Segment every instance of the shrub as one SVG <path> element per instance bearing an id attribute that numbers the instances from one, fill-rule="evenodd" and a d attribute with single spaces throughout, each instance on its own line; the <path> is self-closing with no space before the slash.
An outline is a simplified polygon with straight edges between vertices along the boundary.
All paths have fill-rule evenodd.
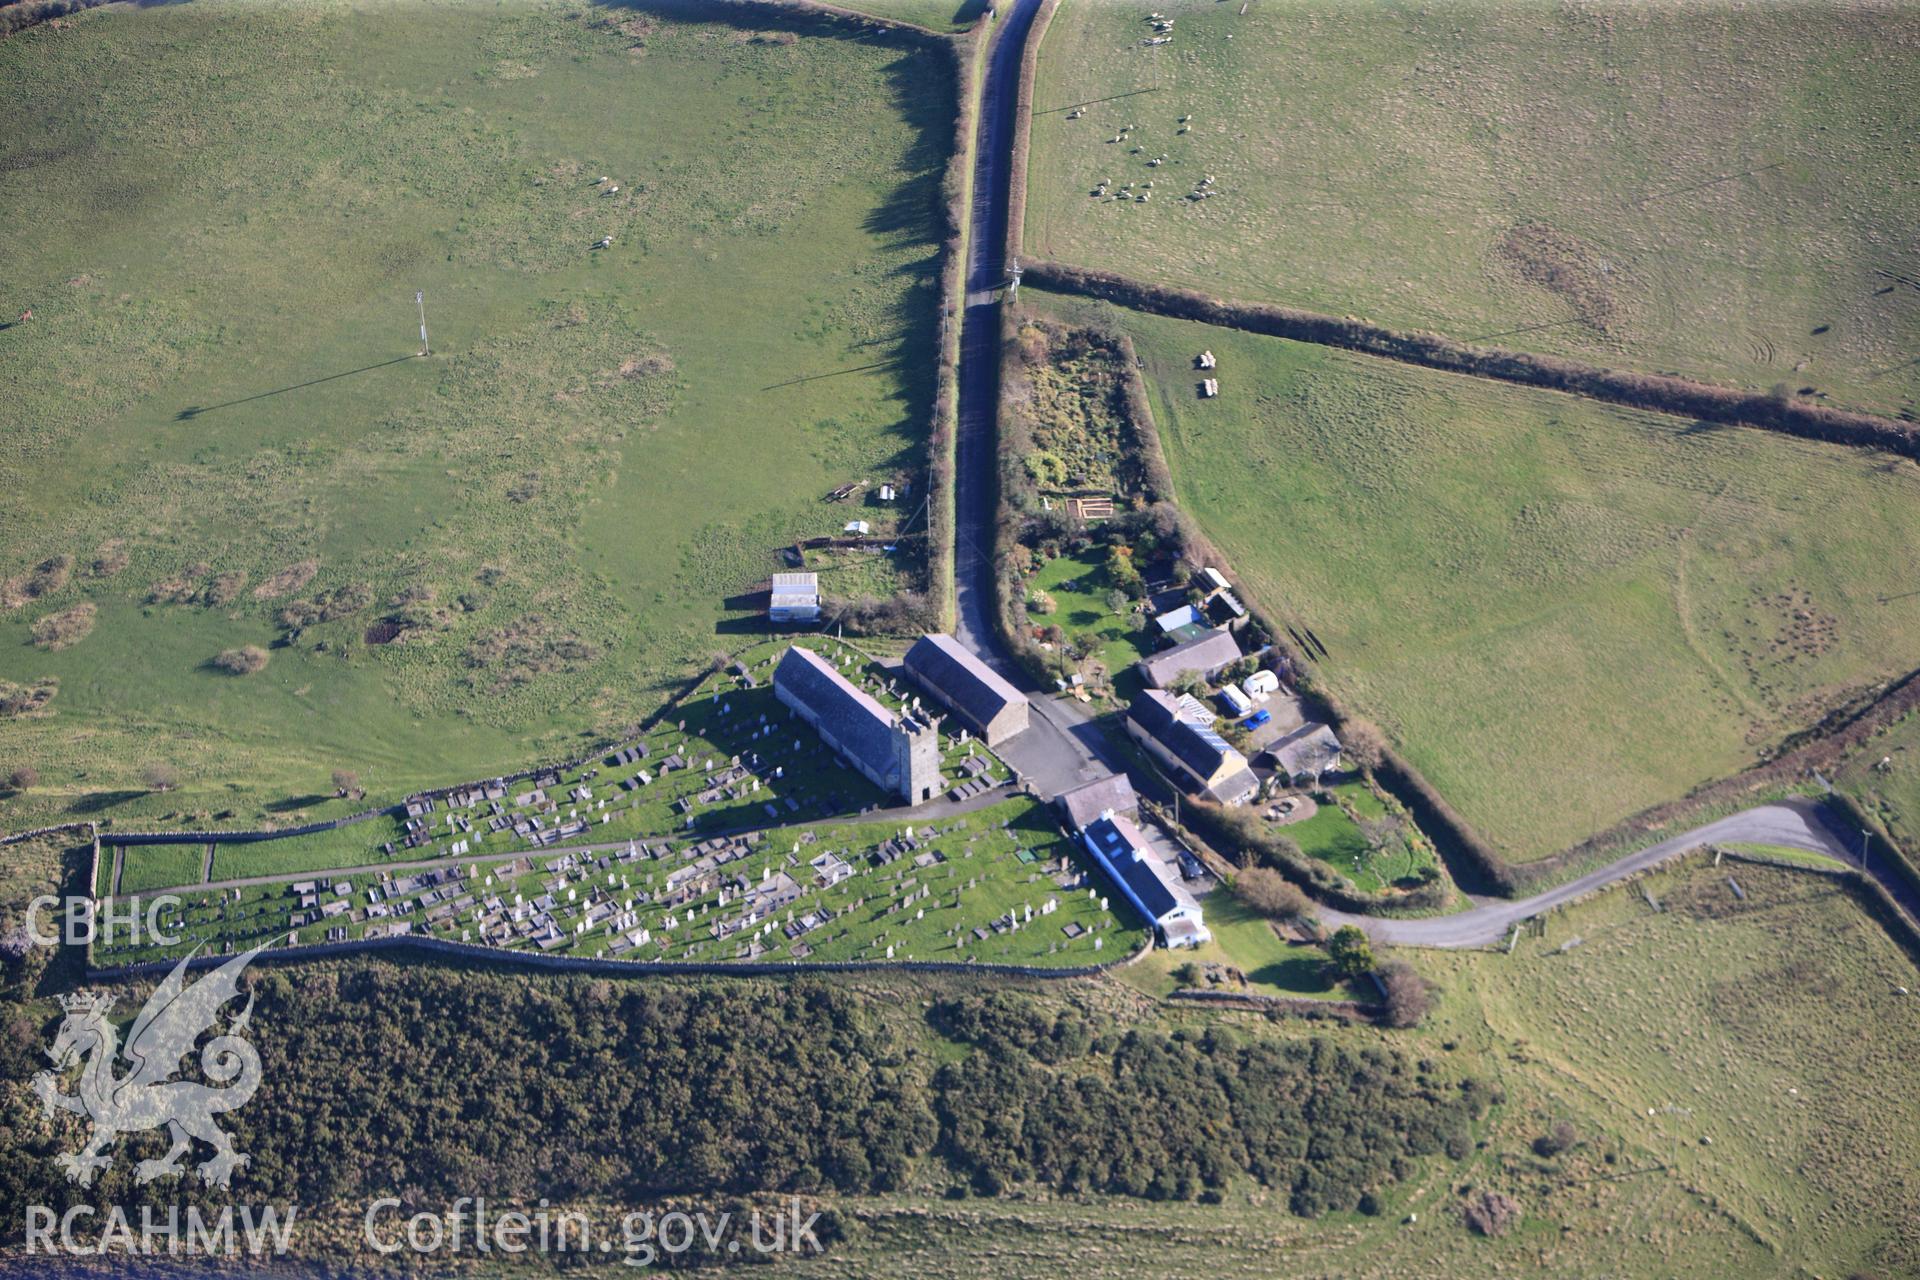
<path id="1" fill-rule="evenodd" d="M 1356 925 L 1345 925 L 1336 931 L 1328 943 L 1328 953 L 1333 967 L 1342 977 L 1355 978 L 1374 970 L 1376 961 L 1371 945 L 1364 932 Z"/>
<path id="2" fill-rule="evenodd" d="M 167 792 L 176 789 L 180 783 L 180 775 L 177 769 L 166 763 L 154 763 L 146 766 L 142 771 L 141 777 L 144 784 L 151 792 Z"/>
<path id="3" fill-rule="evenodd" d="M 42 617 L 33 623 L 30 632 L 32 643 L 43 650 L 54 651 L 62 650 L 77 644 L 89 634 L 94 626 L 98 608 L 91 602 L 81 602 Z"/>
<path id="4" fill-rule="evenodd" d="M 1313 905 L 1304 892 L 1273 869 L 1266 867 L 1251 867 L 1233 876 L 1231 887 L 1236 896 L 1258 914 L 1275 920 L 1298 920 L 1310 917 Z"/>
<path id="5" fill-rule="evenodd" d="M 5 783 L 8 790 L 18 793 L 27 791 L 38 784 L 39 778 L 37 770 L 31 766 L 21 765 L 11 770 L 6 776 Z"/>
<path id="6" fill-rule="evenodd" d="M 1036 589 L 1031 594 L 1026 605 L 1031 613 L 1042 615 L 1050 615 L 1056 612 L 1058 607 L 1057 603 L 1053 596 L 1046 592 Z"/>
<path id="7" fill-rule="evenodd" d="M 1404 961 L 1391 961 L 1381 969 L 1380 976 L 1386 994 L 1385 1003 L 1387 1025 L 1397 1028 L 1417 1027 L 1431 1009 L 1431 990 L 1426 980 Z"/>
<path id="8" fill-rule="evenodd" d="M 215 657 L 213 664 L 217 669 L 229 675 L 242 676 L 256 674 L 268 665 L 270 655 L 259 646 L 248 645 L 239 648 L 226 650 Z"/>
<path id="9" fill-rule="evenodd" d="M 1199 965 L 1192 961 L 1188 961 L 1173 969 L 1171 976 L 1180 987 L 1189 988 L 1198 986 L 1201 980 L 1201 971 Z"/>
<path id="10" fill-rule="evenodd" d="M 1476 1233 L 1494 1239 L 1508 1234 L 1520 1219 L 1520 1207 L 1514 1199 L 1500 1192 L 1484 1191 L 1468 1202 L 1463 1215 L 1467 1226 Z"/>
<path id="11" fill-rule="evenodd" d="M 1555 1123 L 1547 1133 L 1535 1139 L 1533 1146 L 1534 1152 L 1544 1158 L 1551 1158 L 1565 1152 L 1577 1143 L 1577 1132 L 1571 1123 L 1563 1119 Z"/>

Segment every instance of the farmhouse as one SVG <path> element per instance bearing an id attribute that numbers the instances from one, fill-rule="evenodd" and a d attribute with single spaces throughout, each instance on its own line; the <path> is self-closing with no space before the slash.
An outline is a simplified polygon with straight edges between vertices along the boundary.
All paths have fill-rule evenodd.
<path id="1" fill-rule="evenodd" d="M 1142 660 L 1137 666 L 1146 682 L 1154 688 L 1165 688 L 1178 681 L 1187 673 L 1194 673 L 1209 679 L 1222 669 L 1240 660 L 1243 656 L 1236 641 L 1228 631 L 1216 628 L 1207 630 L 1191 639 Z"/>
<path id="2" fill-rule="evenodd" d="M 930 799 L 942 791 L 937 722 L 911 717 L 898 717 L 844 678 L 830 662 L 805 647 L 790 646 L 780 660 L 772 680 L 777 698 L 811 726 L 842 758 L 882 789 L 902 795 L 912 804 Z"/>
<path id="3" fill-rule="evenodd" d="M 1176 780 L 1201 795 L 1227 805 L 1239 805 L 1251 799 L 1259 787 L 1245 757 L 1210 728 L 1181 717 L 1178 699 L 1162 691 L 1150 689 L 1133 701 L 1125 722 L 1128 733 L 1169 770 Z"/>
<path id="4" fill-rule="evenodd" d="M 1212 939 L 1196 900 L 1149 849 L 1141 831 L 1126 817 L 1105 811 L 1080 833 L 1083 843 L 1098 866 L 1111 879 L 1122 896 L 1153 926 L 1167 947 L 1198 946 Z"/>
<path id="5" fill-rule="evenodd" d="M 1028 728 L 1030 708 L 1027 698 L 950 636 L 936 633 L 923 636 L 909 649 L 904 658 L 905 670 L 949 709 L 991 748 Z"/>
<path id="6" fill-rule="evenodd" d="M 1270 744 L 1266 750 L 1276 761 L 1279 771 L 1296 784 L 1317 783 L 1324 774 L 1338 768 L 1343 748 L 1331 727 L 1320 722 L 1307 722 Z"/>

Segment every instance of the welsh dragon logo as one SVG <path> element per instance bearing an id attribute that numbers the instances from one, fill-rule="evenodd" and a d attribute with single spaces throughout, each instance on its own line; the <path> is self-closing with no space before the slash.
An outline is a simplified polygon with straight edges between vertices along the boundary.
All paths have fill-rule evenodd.
<path id="1" fill-rule="evenodd" d="M 200 1069 L 214 1084 L 172 1079 L 202 1033 L 212 1029 L 220 1008 L 238 997 L 238 976 L 261 949 L 257 948 L 231 960 L 190 987 L 184 981 L 189 955 L 175 966 L 133 1020 L 124 1049 L 107 1015 L 115 1000 L 86 990 L 60 998 L 66 1014 L 48 1054 L 55 1068 L 35 1075 L 31 1085 L 50 1117 L 57 1108 L 85 1116 L 94 1127 L 82 1150 L 61 1156 L 59 1163 L 70 1181 L 85 1187 L 111 1162 L 106 1152 L 118 1135 L 167 1126 L 172 1145 L 162 1158 L 139 1161 L 134 1172 L 138 1185 L 182 1173 L 181 1163 L 196 1138 L 214 1148 L 214 1155 L 197 1166 L 200 1178 L 208 1184 L 229 1187 L 232 1172 L 249 1161 L 214 1122 L 215 1115 L 241 1107 L 255 1093 L 262 1075 L 256 1050 L 238 1034 L 246 1029 L 253 1005 L 251 996 L 225 1032 L 208 1041 L 199 1052 Z M 77 1094 L 62 1094 L 59 1084 L 77 1060 L 81 1065 Z M 116 1062 L 123 1055 L 131 1068 L 116 1075 Z"/>

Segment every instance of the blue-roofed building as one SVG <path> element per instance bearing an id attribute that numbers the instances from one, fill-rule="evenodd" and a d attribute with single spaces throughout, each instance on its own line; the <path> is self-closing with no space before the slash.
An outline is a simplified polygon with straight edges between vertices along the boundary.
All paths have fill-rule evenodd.
<path id="1" fill-rule="evenodd" d="M 808 723 L 840 757 L 884 790 L 904 796 L 911 804 L 929 800 L 943 792 L 936 721 L 915 716 L 897 716 L 845 678 L 831 662 L 801 645 L 788 648 L 775 669 L 773 684 L 777 698 Z"/>
<path id="2" fill-rule="evenodd" d="M 1199 905 L 1172 871 L 1152 852 L 1143 834 L 1128 818 L 1110 812 L 1103 814 L 1081 830 L 1081 840 L 1098 867 L 1112 882 L 1122 898 L 1154 928 L 1162 944 L 1169 947 L 1198 946 L 1212 939 Z"/>

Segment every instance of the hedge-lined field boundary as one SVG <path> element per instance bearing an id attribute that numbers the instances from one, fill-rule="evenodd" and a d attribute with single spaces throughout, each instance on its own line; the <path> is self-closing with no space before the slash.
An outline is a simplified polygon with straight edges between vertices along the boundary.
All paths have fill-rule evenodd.
<path id="1" fill-rule="evenodd" d="M 1045 260 L 1026 262 L 1026 280 L 1051 289 L 1110 301 L 1136 310 L 1378 356 L 1430 368 L 1574 394 L 1606 402 L 1709 422 L 1756 427 L 1829 443 L 1882 449 L 1920 460 L 1920 423 L 1825 407 L 1791 397 L 1761 394 L 1669 376 L 1610 369 L 1558 357 L 1469 344 L 1426 332 L 1396 330 L 1362 321 L 1275 305 L 1222 300 L 1198 291 L 1151 284 L 1117 274 Z"/>

